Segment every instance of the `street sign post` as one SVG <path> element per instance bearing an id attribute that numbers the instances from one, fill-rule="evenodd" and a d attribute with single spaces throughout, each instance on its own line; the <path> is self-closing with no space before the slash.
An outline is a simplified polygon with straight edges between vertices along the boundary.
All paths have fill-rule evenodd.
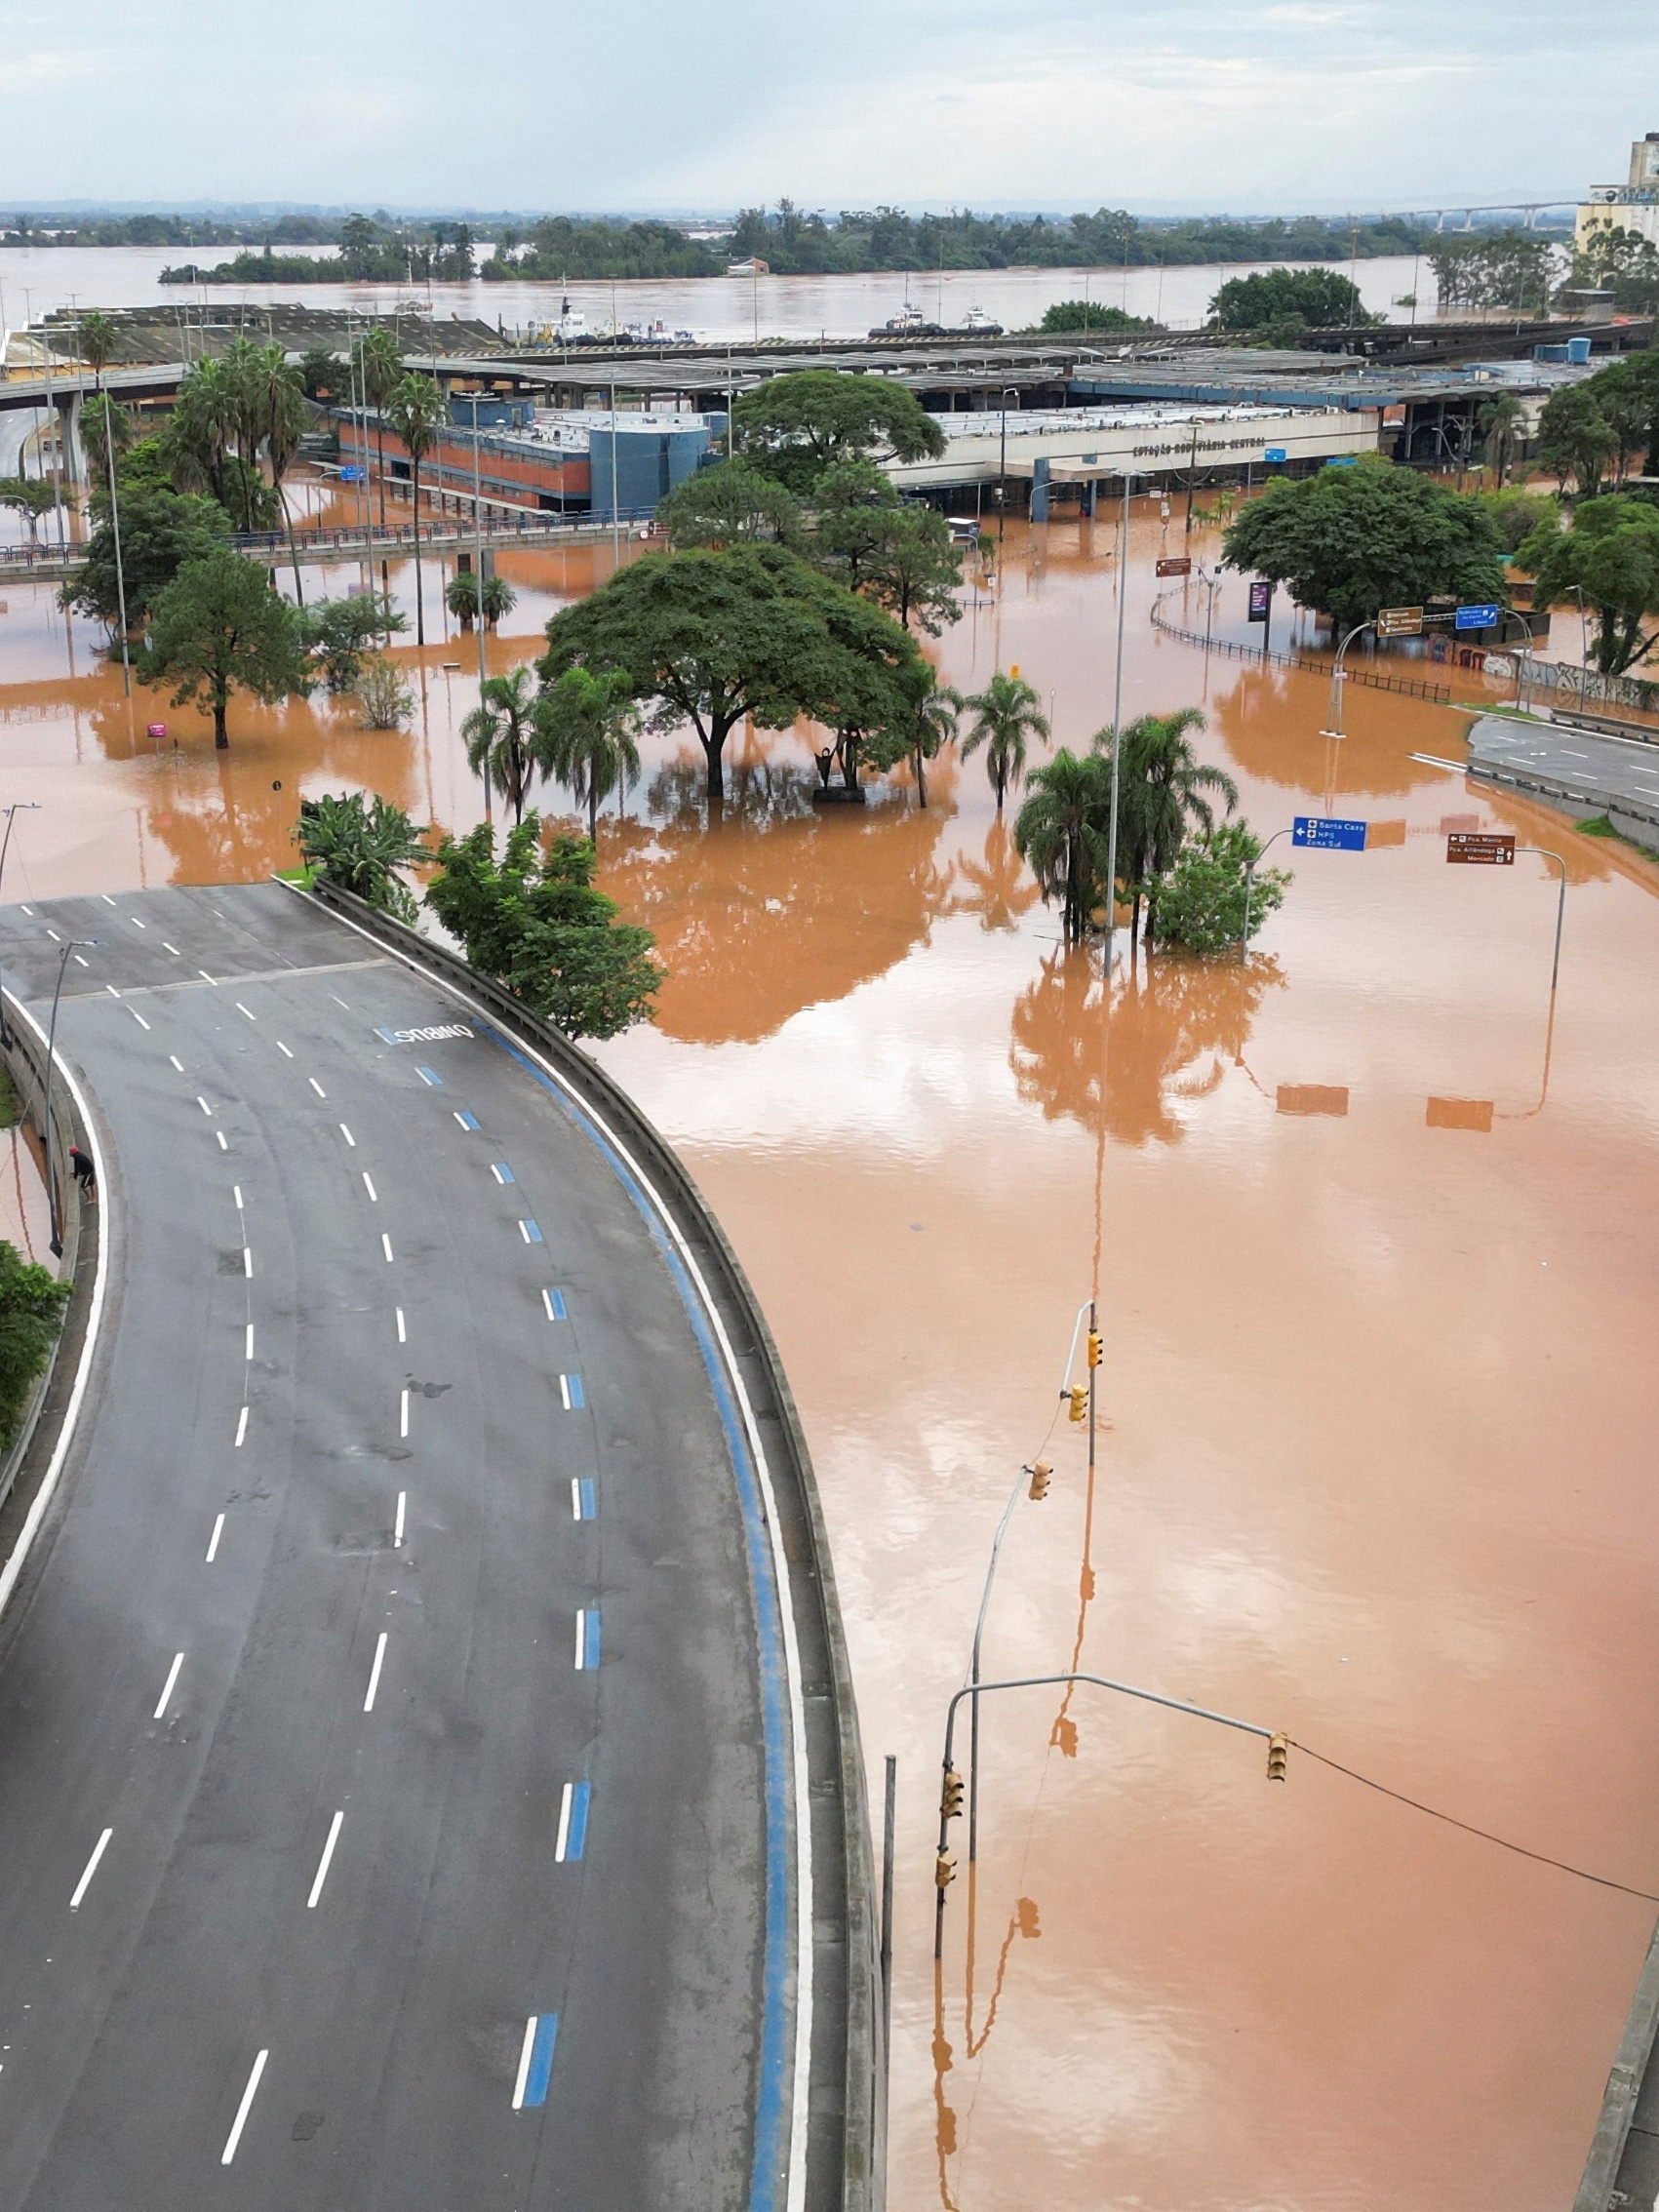
<path id="1" fill-rule="evenodd" d="M 1449 864 L 1514 865 L 1517 840 L 1513 834 L 1453 832 L 1447 835 L 1445 859 Z"/>
<path id="2" fill-rule="evenodd" d="M 1287 450 L 1283 447 L 1267 447 L 1264 455 L 1265 462 L 1270 464 L 1283 463 L 1287 459 Z"/>
<path id="3" fill-rule="evenodd" d="M 1294 817 L 1292 828 L 1292 846 L 1319 849 L 1364 850 L 1366 843 L 1367 822 L 1363 819 L 1310 816 Z"/>
<path id="4" fill-rule="evenodd" d="M 1494 603 L 1463 604 L 1455 609 L 1454 625 L 1458 631 L 1486 629 L 1497 626 L 1501 617 L 1501 611 Z"/>
<path id="5" fill-rule="evenodd" d="M 1156 576 L 1161 577 L 1185 576 L 1191 573 L 1192 564 L 1190 557 L 1162 557 L 1156 561 Z"/>
<path id="6" fill-rule="evenodd" d="M 1355 454 L 1348 454 L 1328 457 L 1324 465 L 1328 467 L 1339 468 L 1353 467 L 1357 465 L 1359 456 Z"/>
<path id="7" fill-rule="evenodd" d="M 1380 610 L 1376 618 L 1376 634 L 1380 639 L 1420 635 L 1424 622 L 1424 609 L 1420 606 Z"/>

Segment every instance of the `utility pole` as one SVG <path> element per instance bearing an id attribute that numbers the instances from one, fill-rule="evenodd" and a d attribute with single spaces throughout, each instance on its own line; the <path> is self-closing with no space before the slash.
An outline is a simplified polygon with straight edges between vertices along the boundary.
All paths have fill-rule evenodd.
<path id="1" fill-rule="evenodd" d="M 481 513 L 481 438 L 478 410 L 479 396 L 476 390 L 471 397 L 474 464 L 475 581 L 475 621 L 477 633 L 481 705 L 484 701 L 484 687 L 487 680 L 486 628 L 484 602 L 484 553 Z M 486 771 L 484 782 L 486 822 L 494 822 L 490 778 Z"/>
<path id="2" fill-rule="evenodd" d="M 1109 993 L 1114 958 L 1115 919 L 1120 792 L 1123 681 L 1129 534 L 1131 475 L 1125 471 L 1120 526 L 1118 589 L 1119 597 L 1112 730 L 1113 738 L 1108 850 L 1108 882 L 1106 888 L 1106 937 L 1103 980 Z"/>

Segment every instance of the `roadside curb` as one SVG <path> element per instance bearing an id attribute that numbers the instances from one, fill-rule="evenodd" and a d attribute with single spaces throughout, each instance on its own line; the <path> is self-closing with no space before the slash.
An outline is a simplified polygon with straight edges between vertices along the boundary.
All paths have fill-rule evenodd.
<path id="1" fill-rule="evenodd" d="M 0 1536 L 17 1530 L 0 1570 L 0 1627 L 56 1494 L 73 1438 L 99 1347 L 108 1278 L 112 1194 L 106 1181 L 104 1154 L 86 1099 L 60 1049 L 54 1052 L 54 1112 L 68 1140 L 86 1148 L 94 1162 L 99 1191 L 96 1240 L 84 1237 L 85 1213 L 67 1166 L 67 1142 L 56 1162 L 73 1291 L 52 1358 L 37 1386 L 0 1476 Z M 18 1035 L 5 1060 L 16 1076 L 20 1068 L 28 1080 L 18 1087 L 24 1114 L 40 1112 L 48 1039 L 26 1007 L 8 990 L 3 994 Z"/>

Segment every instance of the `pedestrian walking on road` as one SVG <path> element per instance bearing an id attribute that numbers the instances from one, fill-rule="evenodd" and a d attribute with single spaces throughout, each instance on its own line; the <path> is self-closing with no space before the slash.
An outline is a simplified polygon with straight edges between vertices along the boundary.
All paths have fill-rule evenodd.
<path id="1" fill-rule="evenodd" d="M 96 1201 L 97 1195 L 95 1166 L 92 1159 L 77 1147 L 71 1146 L 69 1156 L 71 1165 L 78 1185 L 83 1195 L 89 1199 Z"/>

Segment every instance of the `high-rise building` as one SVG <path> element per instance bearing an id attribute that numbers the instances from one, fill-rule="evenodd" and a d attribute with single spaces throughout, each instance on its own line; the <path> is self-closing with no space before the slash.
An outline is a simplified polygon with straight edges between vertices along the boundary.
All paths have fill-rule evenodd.
<path id="1" fill-rule="evenodd" d="M 1574 248 L 1582 253 L 1593 230 L 1618 227 L 1639 235 L 1659 247 L 1659 132 L 1651 132 L 1632 145 L 1628 180 L 1624 185 L 1592 186 L 1577 212 Z"/>

